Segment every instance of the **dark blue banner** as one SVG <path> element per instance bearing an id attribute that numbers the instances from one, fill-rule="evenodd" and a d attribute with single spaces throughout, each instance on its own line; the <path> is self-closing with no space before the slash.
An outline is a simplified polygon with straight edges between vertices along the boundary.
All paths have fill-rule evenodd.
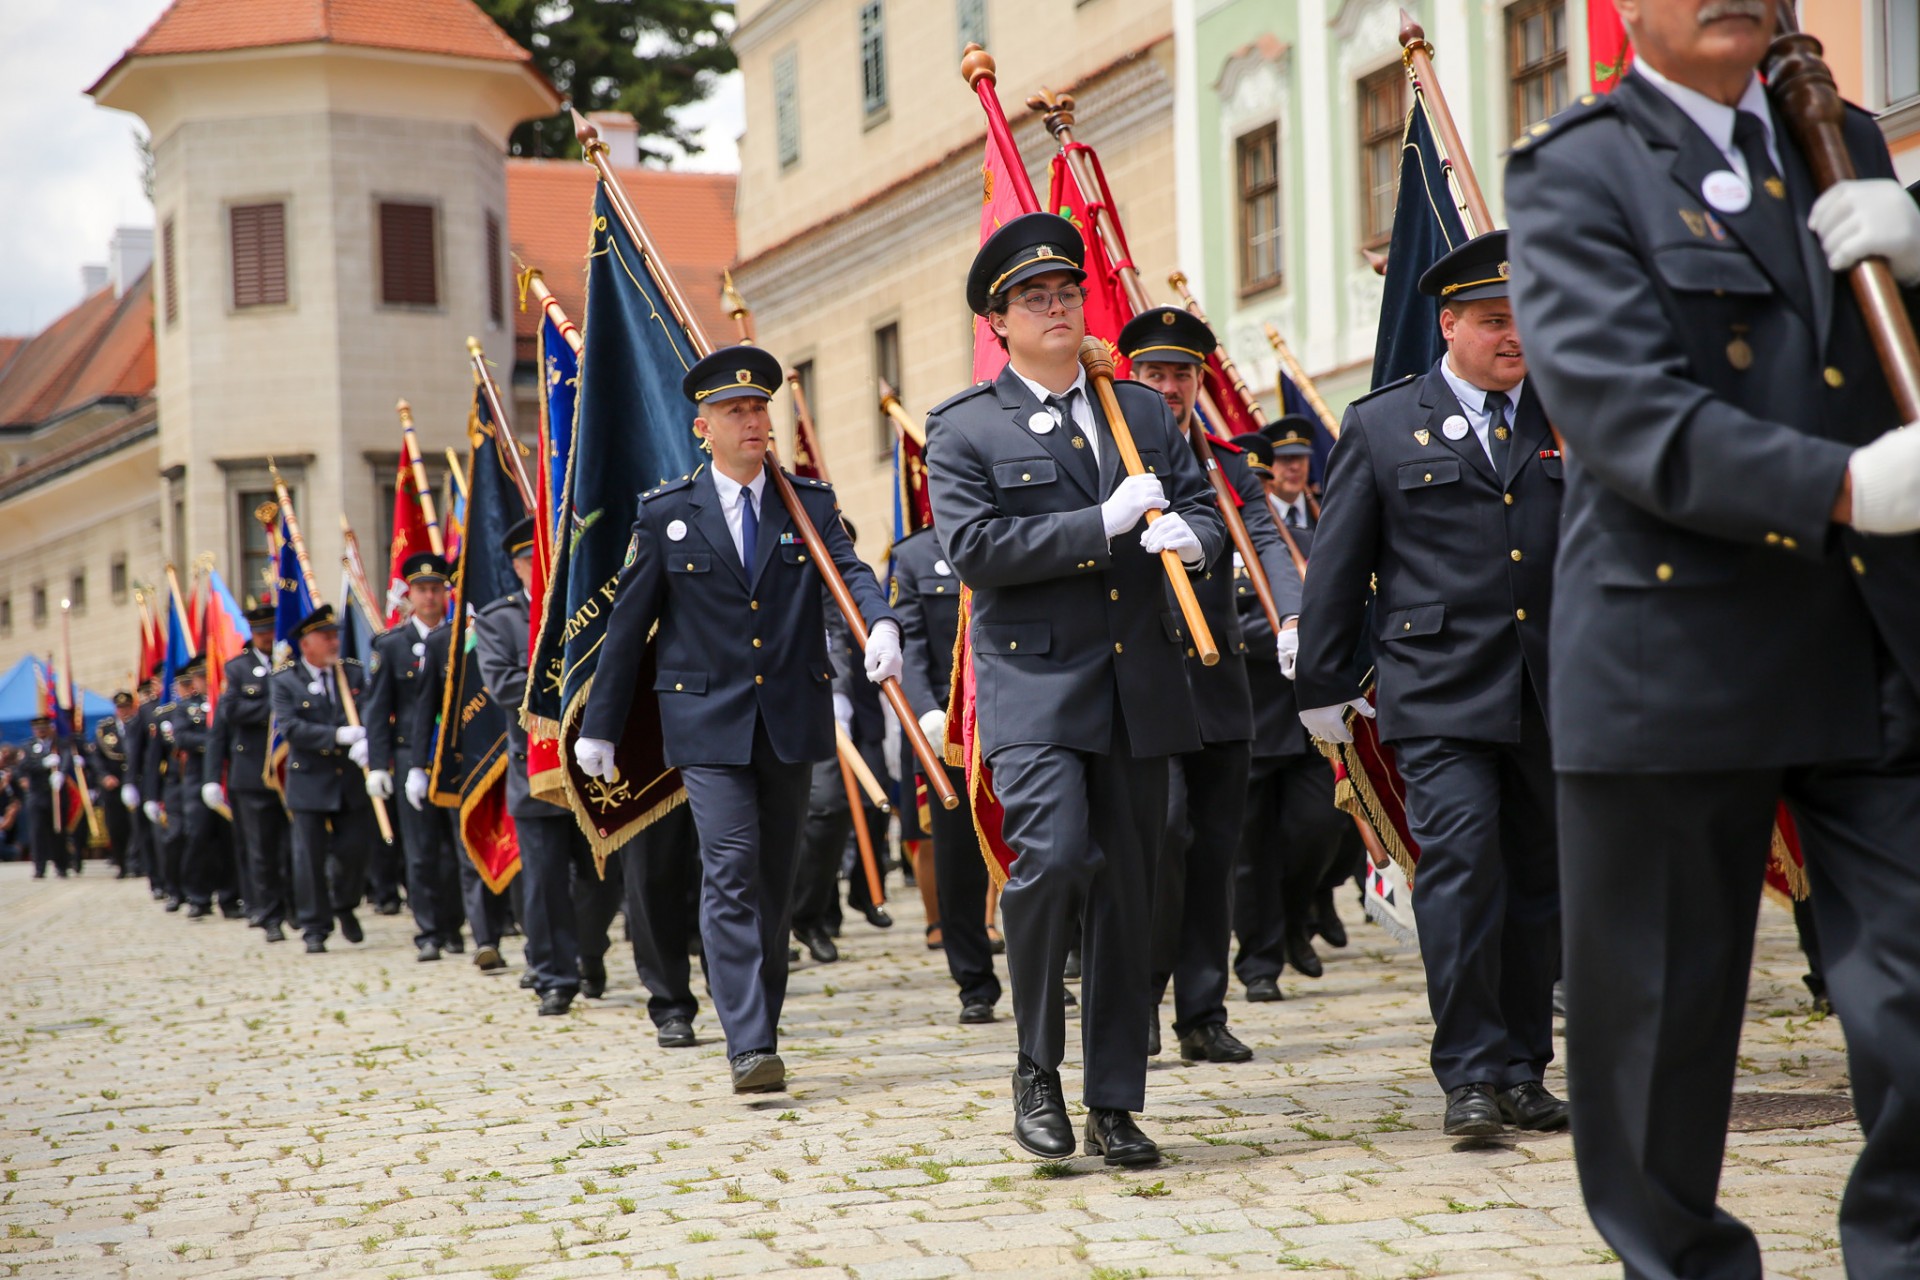
<path id="1" fill-rule="evenodd" d="M 1416 91 L 1403 138 L 1398 195 L 1388 256 L 1371 381 L 1373 388 L 1431 369 L 1445 351 L 1438 327 L 1439 301 L 1418 292 L 1418 280 L 1437 260 L 1469 238 L 1448 182 L 1426 111 L 1423 95 Z M 1322 452 L 1315 447 L 1316 473 Z"/>

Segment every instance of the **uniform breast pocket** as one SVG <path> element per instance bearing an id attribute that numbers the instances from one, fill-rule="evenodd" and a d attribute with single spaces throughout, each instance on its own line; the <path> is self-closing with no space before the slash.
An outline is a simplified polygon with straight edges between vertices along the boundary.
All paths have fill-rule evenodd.
<path id="1" fill-rule="evenodd" d="M 789 564 L 807 564 L 810 558 L 804 543 L 799 541 L 797 537 L 791 541 L 782 542 L 779 547 L 780 556 L 783 562 Z"/>
<path id="2" fill-rule="evenodd" d="M 994 464 L 993 476 L 996 487 L 1008 491 L 1020 491 L 1053 484 L 1058 480 L 1056 463 L 1048 458 L 1033 458 Z"/>
<path id="3" fill-rule="evenodd" d="M 711 554 L 706 552 L 687 551 L 671 553 L 667 558 L 666 567 L 670 573 L 706 573 L 711 571 Z"/>
<path id="4" fill-rule="evenodd" d="M 1384 622 L 1382 639 L 1388 642 L 1421 638 L 1439 634 L 1443 627 L 1446 609 L 1444 603 L 1433 603 L 1392 611 L 1387 614 Z"/>
<path id="5" fill-rule="evenodd" d="M 1560 481 L 1564 480 L 1564 460 L 1559 456 L 1548 457 L 1543 455 L 1540 460 L 1543 474 L 1551 480 Z"/>
<path id="6" fill-rule="evenodd" d="M 1162 452 L 1150 449 L 1141 451 L 1140 455 L 1142 466 L 1147 473 L 1164 476 L 1168 474 L 1170 469 L 1165 456 Z"/>
<path id="7" fill-rule="evenodd" d="M 1419 491 L 1458 483 L 1461 478 L 1461 463 L 1455 458 L 1436 458 L 1431 460 L 1402 463 L 1398 469 L 1398 484 L 1401 491 Z"/>
<path id="8" fill-rule="evenodd" d="M 704 694 L 707 689 L 707 674 L 701 671 L 667 670 L 662 669 L 656 672 L 654 689 L 658 692 Z"/>
<path id="9" fill-rule="evenodd" d="M 911 583 L 911 588 L 918 596 L 939 598 L 957 597 L 960 587 L 958 578 L 935 575 L 921 578 Z"/>
<path id="10" fill-rule="evenodd" d="M 1007 656 L 1040 655 L 1050 651 L 1050 624 L 1041 623 L 1006 623 L 981 625 L 976 631 L 976 642 L 980 652 Z"/>

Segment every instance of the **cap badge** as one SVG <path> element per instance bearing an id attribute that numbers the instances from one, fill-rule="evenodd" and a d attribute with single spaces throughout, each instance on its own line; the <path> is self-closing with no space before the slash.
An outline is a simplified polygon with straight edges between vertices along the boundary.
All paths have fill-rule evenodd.
<path id="1" fill-rule="evenodd" d="M 1171 326 L 1175 324 L 1176 317 L 1172 311 L 1167 311 L 1162 314 L 1161 319 L 1161 323 L 1166 326 Z"/>
<path id="2" fill-rule="evenodd" d="M 686 537 L 688 529 L 684 521 L 676 519 L 669 523 L 666 529 L 666 535 L 670 541 L 678 542 Z"/>
<path id="3" fill-rule="evenodd" d="M 1469 431 L 1469 426 L 1465 417 L 1457 414 L 1448 417 L 1442 424 L 1442 433 L 1447 439 L 1457 441 L 1465 438 Z"/>
<path id="4" fill-rule="evenodd" d="M 1498 266 L 1498 274 L 1500 279 L 1504 280 L 1509 279 L 1510 271 L 1510 262 L 1502 260 Z"/>
<path id="5" fill-rule="evenodd" d="M 735 377 L 738 382 L 751 385 L 753 380 L 751 371 L 743 368 L 735 371 Z"/>

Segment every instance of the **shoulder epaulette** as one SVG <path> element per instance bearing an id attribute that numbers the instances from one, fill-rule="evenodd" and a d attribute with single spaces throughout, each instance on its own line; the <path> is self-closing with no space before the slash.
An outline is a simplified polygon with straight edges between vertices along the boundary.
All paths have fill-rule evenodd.
<path id="1" fill-rule="evenodd" d="M 1573 104 L 1546 120 L 1533 124 L 1511 144 L 1510 153 L 1523 153 L 1532 149 L 1550 137 L 1557 137 L 1575 125 L 1614 111 L 1614 103 L 1611 94 L 1597 94 L 1589 92 L 1580 96 Z"/>
<path id="2" fill-rule="evenodd" d="M 916 531 L 892 543 L 892 548 L 895 552 L 902 548 L 917 544 L 920 540 L 930 537 L 934 531 L 930 526 Z"/>
<path id="3" fill-rule="evenodd" d="M 518 599 L 518 592 L 512 592 L 498 597 L 484 605 L 478 610 L 476 616 L 486 616 L 493 612 L 509 607 Z"/>
<path id="4" fill-rule="evenodd" d="M 177 699 L 161 705 L 156 709 L 155 716 L 164 715 L 172 711 L 180 704 Z"/>
<path id="5" fill-rule="evenodd" d="M 989 391 L 994 384 L 990 381 L 980 381 L 966 388 L 934 406 L 929 412 L 929 416 L 936 415 L 968 399 Z"/>
<path id="6" fill-rule="evenodd" d="M 791 481 L 798 486 L 821 490 L 831 491 L 832 487 L 828 482 L 812 477 L 800 476 L 789 472 L 788 475 Z"/>
<path id="7" fill-rule="evenodd" d="M 693 477 L 690 473 L 676 479 L 667 481 L 641 494 L 639 500 L 643 503 L 657 496 L 690 487 L 692 483 Z"/>
<path id="8" fill-rule="evenodd" d="M 357 658 L 346 656 L 342 656 L 338 660 L 341 665 L 357 667 L 362 665 Z"/>
<path id="9" fill-rule="evenodd" d="M 275 674 L 292 669 L 295 664 L 295 658 L 289 657 L 274 665 L 273 670 Z"/>
<path id="10" fill-rule="evenodd" d="M 1419 378 L 1420 374 L 1415 373 L 1406 375 L 1399 379 L 1368 391 L 1351 401 L 1349 405 L 1356 405 L 1380 396 L 1387 392 L 1401 387 Z"/>

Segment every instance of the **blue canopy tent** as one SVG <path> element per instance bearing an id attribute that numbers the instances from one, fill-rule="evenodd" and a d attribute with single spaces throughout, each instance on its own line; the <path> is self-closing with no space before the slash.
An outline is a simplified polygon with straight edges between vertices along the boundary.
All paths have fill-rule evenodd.
<path id="1" fill-rule="evenodd" d="M 24 657 L 0 678 L 0 744 L 22 744 L 31 738 L 30 720 L 42 710 L 42 681 L 50 688 L 55 675 L 45 662 L 30 654 Z M 98 719 L 112 714 L 112 705 L 109 699 L 82 688 L 80 694 L 89 732 Z"/>

